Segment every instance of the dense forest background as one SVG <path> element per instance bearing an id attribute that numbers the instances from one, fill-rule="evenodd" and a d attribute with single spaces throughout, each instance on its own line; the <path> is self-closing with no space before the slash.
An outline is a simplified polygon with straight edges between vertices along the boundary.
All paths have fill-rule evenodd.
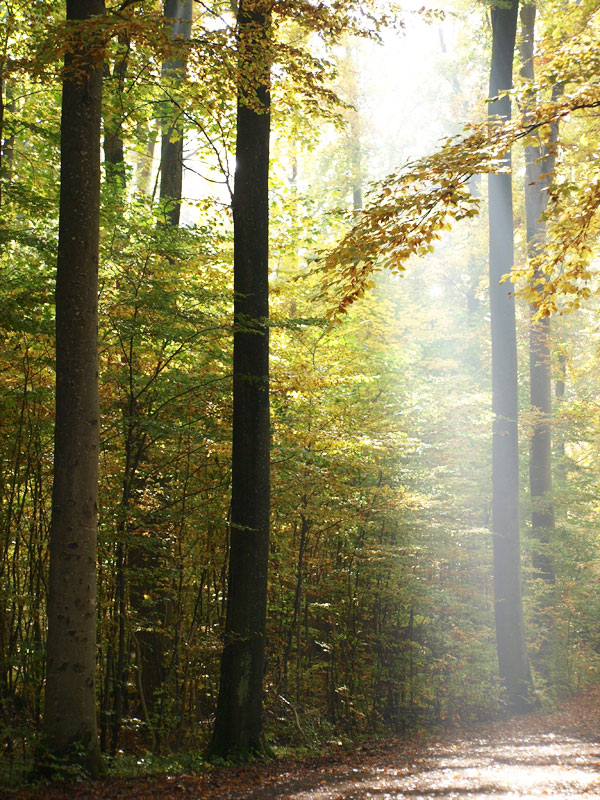
<path id="1" fill-rule="evenodd" d="M 369 4 L 290 2 L 271 5 L 269 213 L 271 496 L 263 718 L 268 749 L 318 749 L 328 742 L 483 719 L 511 705 L 498 669 L 492 560 L 492 394 L 488 263 L 485 143 L 469 150 L 459 142 L 466 124 L 486 131 L 493 8 L 457 2 L 450 8 L 394 10 Z M 65 28 L 62 1 L 2 2 L 0 162 L 0 732 L 3 779 L 14 780 L 29 765 L 43 728 L 55 405 L 55 288 L 61 172 L 61 83 L 82 80 L 62 66 L 76 30 L 99 51 L 103 85 L 98 320 L 100 429 L 97 573 L 96 708 L 101 751 L 140 763 L 175 753 L 200 753 L 209 743 L 215 719 L 227 605 L 231 537 L 233 322 L 233 191 L 237 104 L 252 70 L 240 55 L 235 9 L 228 4 L 123 2 L 83 29 Z M 527 151 L 519 141 L 512 150 L 518 352 L 521 561 L 525 635 L 537 703 L 546 703 L 598 680 L 600 667 L 599 436 L 597 241 L 600 183 L 597 120 L 599 10 L 595 2 L 561 3 L 541 4 L 535 25 L 537 79 L 521 75 L 518 34 L 513 107 L 531 121 L 533 99 L 546 114 L 533 132 L 552 155 L 546 248 L 528 249 L 526 221 Z M 415 198 L 427 198 L 444 183 L 453 145 L 464 157 L 460 183 L 473 204 L 451 228 L 443 218 L 429 239 L 408 242 L 392 272 L 375 259 L 366 280 L 335 247 L 396 184 L 369 185 L 400 169 Z M 536 299 L 551 316 L 547 362 L 552 390 L 552 490 L 531 501 L 530 444 L 543 414 L 530 399 L 530 332 Z"/>

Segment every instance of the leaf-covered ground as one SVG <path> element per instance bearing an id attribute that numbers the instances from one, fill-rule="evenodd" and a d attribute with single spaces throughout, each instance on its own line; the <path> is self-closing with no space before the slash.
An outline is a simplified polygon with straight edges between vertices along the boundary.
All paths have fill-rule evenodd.
<path id="1" fill-rule="evenodd" d="M 436 739 L 395 740 L 368 744 L 338 757 L 306 762 L 288 760 L 240 768 L 219 768 L 200 776 L 187 775 L 104 781 L 88 784 L 46 787 L 10 796 L 16 800 L 184 800 L 241 800 L 246 797 L 261 800 L 398 800 L 402 798 L 477 798 L 493 800 L 504 798 L 600 798 L 600 688 L 569 701 L 553 714 L 534 714 L 450 733 Z"/>

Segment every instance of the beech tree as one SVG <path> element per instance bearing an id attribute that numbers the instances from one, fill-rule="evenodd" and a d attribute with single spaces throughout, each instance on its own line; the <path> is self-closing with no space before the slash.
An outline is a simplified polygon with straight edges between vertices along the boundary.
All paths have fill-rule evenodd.
<path id="1" fill-rule="evenodd" d="M 510 272 L 514 261 L 512 183 L 510 172 L 488 175 L 489 217 L 489 279 L 492 349 L 492 405 L 493 409 L 492 480 L 493 485 L 492 516 L 496 634 L 500 675 L 505 682 L 511 704 L 519 711 L 530 707 L 532 686 L 525 644 L 522 604 L 519 511 L 518 412 L 517 357 L 514 297 L 511 281 L 502 283 L 503 276 Z M 492 7 L 492 53 L 489 92 L 489 114 L 491 118 L 511 119 L 510 97 L 506 94 L 512 87 L 512 72 L 518 15 L 518 0 L 513 0 L 507 5 Z M 510 166 L 510 152 L 505 155 L 506 166 Z"/>
<path id="2" fill-rule="evenodd" d="M 56 405 L 48 609 L 47 671 L 44 724 L 47 747 L 53 755 L 80 760 L 95 775 L 102 771 L 96 721 L 96 556 L 99 430 L 98 372 L 98 277 L 101 103 L 102 93 L 102 53 L 96 37 L 83 24 L 104 12 L 103 0 L 67 0 L 67 21 L 72 24 L 72 44 L 65 57 L 61 117 L 61 171 L 59 233 L 56 288 Z"/>
<path id="3" fill-rule="evenodd" d="M 150 718 L 156 706 L 156 695 L 166 678 L 167 640 L 163 630 L 168 602 L 164 591 L 156 591 L 153 601 L 148 601 L 147 575 L 158 575 L 161 559 L 155 539 L 145 540 L 138 538 L 130 550 L 128 564 L 131 577 L 130 596 L 132 608 L 141 622 L 135 632 L 136 654 L 143 714 L 149 727 L 153 727 Z M 177 229 L 180 222 L 184 165 L 183 160 L 184 135 L 182 113 L 176 102 L 167 100 L 162 106 L 164 114 L 160 158 L 160 200 L 162 204 L 160 223 L 165 228 Z M 175 42 L 188 42 L 191 35 L 193 9 L 191 0 L 164 0 L 164 15 L 170 26 L 170 38 Z M 185 60 L 180 54 L 168 58 L 162 63 L 161 75 L 170 96 L 185 80 Z M 139 401 L 134 392 L 129 396 L 128 426 L 141 428 Z M 153 729 L 152 738 L 156 750 L 159 741 L 157 733 Z"/>
<path id="4" fill-rule="evenodd" d="M 160 198 L 165 204 L 165 215 L 170 225 L 177 227 L 179 224 L 182 194 L 183 164 L 183 123 L 180 112 L 175 104 L 167 103 L 166 108 L 170 106 L 168 117 L 164 122 L 161 144 L 160 175 Z M 181 39 L 185 41 L 190 39 L 193 7 L 192 0 L 165 0 L 164 9 L 164 16 L 171 21 L 171 35 L 174 40 Z M 162 79 L 180 81 L 186 66 L 182 57 L 168 58 L 162 65 Z"/>
<path id="5" fill-rule="evenodd" d="M 216 720 L 209 753 L 222 756 L 235 752 L 264 751 L 262 715 L 270 512 L 270 461 L 268 237 L 269 206 L 268 201 L 270 110 L 269 72 L 270 0 L 244 0 L 238 8 L 239 81 L 236 131 L 236 167 L 233 200 L 234 238 L 234 317 L 232 485 L 229 570 L 226 619 Z"/>
<path id="6" fill-rule="evenodd" d="M 549 583 L 554 583 L 554 568 L 551 555 L 549 550 L 554 532 L 554 514 L 552 496 L 551 397 L 552 392 L 551 377 L 550 319 L 546 317 L 539 320 L 535 319 L 536 308 L 530 308 L 530 342 L 529 349 L 530 371 L 530 400 L 532 415 L 532 433 L 530 441 L 530 486 L 532 505 L 532 531 L 534 542 L 534 566 L 539 576 Z M 528 256 L 533 259 L 545 246 L 546 227 L 543 215 L 547 202 L 549 185 L 554 162 L 553 149 L 557 141 L 554 134 L 548 143 L 533 143 L 525 148 L 526 165 L 525 196 Z M 520 12 L 522 31 L 521 41 L 522 75 L 530 84 L 534 82 L 534 44 L 536 7 L 534 3 L 521 6 Z M 542 276 L 539 270 L 535 270 L 531 280 L 534 291 Z"/>

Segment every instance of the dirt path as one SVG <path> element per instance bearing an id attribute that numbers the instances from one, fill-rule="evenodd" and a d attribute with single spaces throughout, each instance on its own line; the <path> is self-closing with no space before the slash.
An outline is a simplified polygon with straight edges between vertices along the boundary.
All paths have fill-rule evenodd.
<path id="1" fill-rule="evenodd" d="M 327 767 L 269 786 L 258 787 L 250 794 L 228 793 L 222 796 L 230 800 L 249 797 L 259 800 L 345 800 L 389 800 L 433 798 L 477 798 L 489 800 L 504 798 L 600 798 L 600 747 L 592 743 L 569 737 L 550 733 L 542 736 L 515 736 L 498 740 L 487 737 L 462 740 L 454 744 L 432 744 L 421 756 L 406 764 L 403 752 L 389 752 L 387 758 L 368 768 L 347 766 Z"/>
<path id="2" fill-rule="evenodd" d="M 510 798 L 556 798 L 560 800 L 575 798 L 600 798 L 600 693 L 599 689 L 569 701 L 557 712 L 549 715 L 535 714 L 449 734 L 435 740 L 402 740 L 372 743 L 334 759 L 326 758 L 314 762 L 282 761 L 249 767 L 213 770 L 201 776 L 164 776 L 135 780 L 114 780 L 68 787 L 48 787 L 11 796 L 15 800 L 157 800 L 334 800 L 418 800 L 424 798 L 503 800 Z"/>

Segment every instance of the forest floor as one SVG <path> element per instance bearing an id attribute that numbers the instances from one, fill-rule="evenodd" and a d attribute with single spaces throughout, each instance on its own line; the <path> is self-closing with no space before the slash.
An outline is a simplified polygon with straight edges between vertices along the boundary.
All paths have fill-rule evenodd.
<path id="1" fill-rule="evenodd" d="M 381 800 L 435 798 L 476 798 L 491 800 L 510 798 L 600 798 L 600 692 L 599 688 L 568 701 L 552 714 L 539 713 L 448 732 L 442 736 L 372 742 L 336 756 L 307 761 L 282 760 L 242 767 L 216 768 L 202 775 L 156 776 L 137 779 L 113 779 L 89 783 L 47 786 L 9 794 L 11 800 L 177 800 Z"/>

